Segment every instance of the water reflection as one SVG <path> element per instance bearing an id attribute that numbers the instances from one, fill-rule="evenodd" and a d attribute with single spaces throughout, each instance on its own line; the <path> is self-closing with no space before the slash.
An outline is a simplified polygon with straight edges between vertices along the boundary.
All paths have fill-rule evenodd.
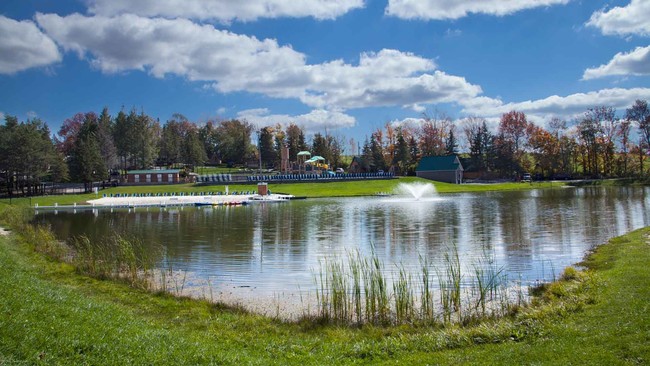
<path id="1" fill-rule="evenodd" d="M 419 267 L 419 255 L 427 256 L 434 265 L 442 266 L 444 255 L 450 246 L 457 246 L 464 268 L 471 268 L 472 262 L 488 253 L 507 271 L 510 278 L 528 281 L 549 279 L 564 267 L 580 261 L 588 249 L 613 237 L 650 224 L 648 188 L 596 188 L 545 190 L 541 191 L 444 195 L 437 199 L 418 201 L 404 201 L 377 197 L 346 199 L 326 199 L 299 201 L 283 204 L 263 204 L 241 207 L 191 208 L 178 209 L 158 208 L 127 210 L 79 211 L 75 214 L 61 211 L 57 214 L 42 212 L 37 215 L 36 221 L 49 223 L 59 237 L 64 238 L 85 234 L 91 237 L 103 237 L 114 231 L 143 238 L 147 243 L 164 245 L 168 257 L 164 264 L 194 273 L 224 288 L 251 287 L 260 296 L 313 288 L 313 274 L 325 258 L 345 257 L 347 253 L 358 251 L 364 254 L 376 253 L 391 271 L 399 264 L 415 268 Z"/>

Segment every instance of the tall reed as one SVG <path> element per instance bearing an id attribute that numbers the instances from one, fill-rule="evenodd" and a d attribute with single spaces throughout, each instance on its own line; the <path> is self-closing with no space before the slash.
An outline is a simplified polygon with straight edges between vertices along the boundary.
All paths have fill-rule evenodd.
<path id="1" fill-rule="evenodd" d="M 506 277 L 503 268 L 496 265 L 494 258 L 486 253 L 473 264 L 474 271 L 467 274 L 462 272 L 460 258 L 456 247 L 452 246 L 445 254 L 443 264 L 440 268 L 434 268 L 427 257 L 420 256 L 419 271 L 416 278 L 403 263 L 398 265 L 390 278 L 384 265 L 373 250 L 370 256 L 363 257 L 358 250 L 347 254 L 345 260 L 336 259 L 321 261 L 320 270 L 314 277 L 316 286 L 317 314 L 321 321 L 343 324 L 400 324 L 418 322 L 430 324 L 439 321 L 446 324 L 457 322 L 466 322 L 482 318 L 509 314 L 518 304 L 512 304 L 509 299 Z M 463 279 L 469 277 L 468 286 L 463 287 Z M 432 272 L 437 274 L 437 283 L 432 280 Z"/>

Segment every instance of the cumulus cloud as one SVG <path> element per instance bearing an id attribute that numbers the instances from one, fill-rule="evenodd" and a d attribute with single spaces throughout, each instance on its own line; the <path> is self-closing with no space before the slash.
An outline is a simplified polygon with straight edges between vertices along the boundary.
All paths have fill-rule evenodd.
<path id="1" fill-rule="evenodd" d="M 567 96 L 551 96 L 543 99 L 509 103 L 503 103 L 498 100 L 484 97 L 480 99 L 487 103 L 466 103 L 463 112 L 469 115 L 476 115 L 488 118 L 496 117 L 513 110 L 522 111 L 534 119 L 543 120 L 550 116 L 570 118 L 583 114 L 587 109 L 601 105 L 612 106 L 618 109 L 628 108 L 638 99 L 646 100 L 650 98 L 650 88 L 634 88 L 630 89 L 612 88 L 593 92 L 572 94 Z"/>
<path id="2" fill-rule="evenodd" d="M 596 68 L 589 68 L 584 72 L 583 79 L 587 80 L 599 78 L 607 76 L 618 75 L 633 75 L 637 76 L 650 74 L 650 46 L 645 47 L 638 47 L 634 50 L 628 53 L 617 53 L 609 63 L 600 66 Z"/>
<path id="3" fill-rule="evenodd" d="M 313 110 L 309 113 L 295 116 L 280 114 L 271 114 L 269 110 L 264 108 L 240 111 L 236 117 L 247 120 L 249 122 L 261 126 L 269 126 L 279 124 L 286 126 L 291 122 L 299 126 L 304 126 L 307 132 L 316 132 L 326 130 L 331 130 L 350 127 L 354 126 L 356 122 L 355 118 L 340 111 L 332 111 L 320 109 Z"/>
<path id="4" fill-rule="evenodd" d="M 185 18 L 206 20 L 204 19 L 212 19 L 225 22 L 234 21 L 251 21 L 261 18 L 300 17 L 312 17 L 316 19 L 334 19 L 350 11 L 364 6 L 364 0 L 247 0 L 243 1 L 221 0 L 168 0 L 164 1 L 154 0 L 87 0 L 90 12 L 94 14 L 112 16 L 130 13 L 148 17 Z"/>
<path id="5" fill-rule="evenodd" d="M 600 29 L 603 34 L 608 35 L 624 35 L 635 34 L 647 36 L 650 35 L 650 2 L 646 0 L 632 0 L 627 6 L 621 7 L 615 7 L 609 10 L 605 9 L 595 12 L 587 23 L 588 26 L 592 26 Z"/>
<path id="6" fill-rule="evenodd" d="M 200 25 L 184 19 L 145 18 L 129 14 L 112 17 L 97 16 L 91 17 L 75 14 L 63 17 L 55 14 L 36 14 L 37 23 L 64 49 L 75 52 L 81 57 L 88 57 L 93 65 L 104 72 L 121 72 L 131 70 L 147 71 L 156 77 L 163 77 L 168 74 L 178 75 L 196 81 L 207 81 L 217 92 L 226 93 L 243 91 L 263 94 L 271 97 L 299 99 L 305 104 L 318 109 L 340 110 L 364 107 L 446 103 L 474 97 L 481 93 L 480 87 L 468 83 L 464 78 L 450 75 L 435 69 L 436 65 L 432 60 L 396 50 L 362 53 L 357 66 L 339 60 L 313 65 L 307 64 L 305 55 L 269 39 L 262 40 L 217 29 L 210 25 Z"/>
<path id="7" fill-rule="evenodd" d="M 60 61 L 62 57 L 56 45 L 51 39 L 41 32 L 33 22 L 28 20 L 22 21 L 17 21 L 0 15 L 0 52 L 0 74 L 13 74 L 17 72 L 36 67 L 46 66 Z"/>
<path id="8" fill-rule="evenodd" d="M 453 1 L 445 0 L 390 0 L 384 12 L 388 15 L 404 19 L 440 20 L 445 19 L 458 19 L 467 16 L 472 13 L 477 14 L 484 14 L 500 16 L 509 15 L 522 10 L 568 3 L 571 0 L 483 0 L 479 1 L 473 0 L 457 0 Z"/>

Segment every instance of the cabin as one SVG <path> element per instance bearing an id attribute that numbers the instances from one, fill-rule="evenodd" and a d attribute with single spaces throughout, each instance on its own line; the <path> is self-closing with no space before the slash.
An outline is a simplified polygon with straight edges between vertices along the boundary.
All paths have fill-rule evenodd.
<path id="1" fill-rule="evenodd" d="M 173 184 L 180 183 L 180 170 L 134 170 L 132 171 L 127 171 L 125 178 L 126 184 Z"/>
<path id="2" fill-rule="evenodd" d="M 461 184 L 463 179 L 463 172 L 464 170 L 457 155 L 450 155 L 448 156 L 428 156 L 421 158 L 421 159 L 416 169 L 416 175 L 419 177 L 431 180 L 450 183 Z"/>
<path id="3" fill-rule="evenodd" d="M 362 157 L 355 156 L 352 161 L 348 168 L 348 173 L 363 173 L 368 172 L 368 165 L 364 160 Z"/>

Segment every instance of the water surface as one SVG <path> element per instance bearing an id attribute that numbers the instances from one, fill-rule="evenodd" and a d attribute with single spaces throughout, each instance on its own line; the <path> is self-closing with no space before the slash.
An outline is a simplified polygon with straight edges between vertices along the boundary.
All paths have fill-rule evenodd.
<path id="1" fill-rule="evenodd" d="M 147 243 L 165 246 L 167 257 L 159 264 L 189 273 L 188 287 L 209 283 L 215 292 L 228 294 L 243 301 L 250 297 L 294 296 L 300 291 L 307 292 L 314 288 L 314 273 L 320 271 L 320 263 L 327 259 L 340 258 L 357 251 L 365 255 L 375 252 L 385 264 L 387 271 L 394 271 L 401 264 L 418 272 L 420 256 L 426 256 L 434 266 L 444 266 L 444 254 L 453 246 L 457 248 L 464 268 L 469 271 L 474 263 L 488 255 L 504 268 L 509 278 L 527 283 L 542 280 L 550 280 L 565 267 L 580 261 L 589 249 L 613 237 L 650 224 L 650 188 L 610 188 L 588 187 L 516 192 L 450 194 L 414 200 L 403 197 L 383 197 L 319 199 L 237 207 L 193 208 L 161 208 L 37 213 L 37 221 L 49 223 L 59 238 L 66 238 L 83 234 L 100 239 L 114 231 L 140 237 Z"/>

